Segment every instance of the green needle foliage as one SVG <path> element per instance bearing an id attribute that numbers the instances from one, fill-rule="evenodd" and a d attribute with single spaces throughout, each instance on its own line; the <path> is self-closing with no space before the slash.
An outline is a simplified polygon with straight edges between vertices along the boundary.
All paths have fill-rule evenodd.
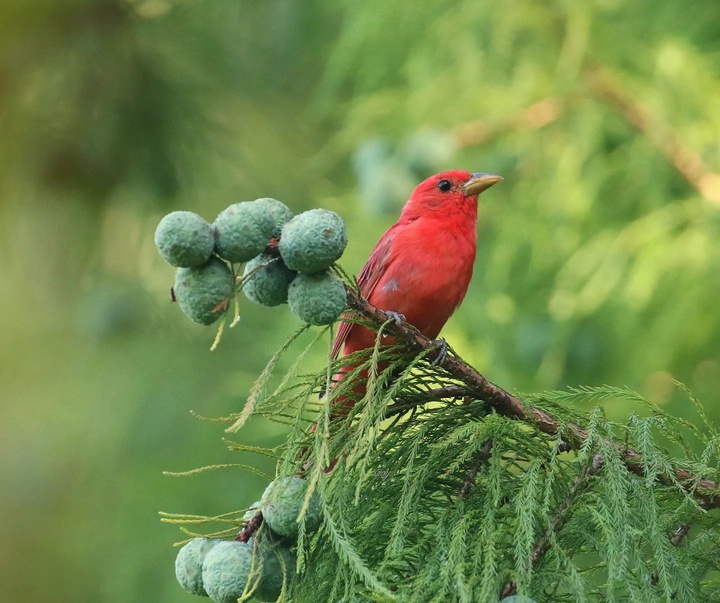
<path id="1" fill-rule="evenodd" d="M 323 524 L 313 535 L 305 533 L 301 511 L 297 575 L 286 600 L 313 601 L 493 602 L 515 592 L 540 602 L 661 601 L 720 602 L 720 522 L 717 509 L 676 477 L 679 469 L 707 479 L 719 479 L 720 434 L 707 423 L 700 428 L 668 415 L 630 390 L 614 387 L 583 388 L 525 396 L 521 401 L 556 418 L 560 432 L 551 436 L 531 424 L 498 414 L 486 402 L 473 396 L 438 399 L 437 387 L 463 384 L 432 362 L 433 350 L 410 356 L 398 346 L 384 346 L 381 326 L 375 348 L 330 363 L 321 373 L 298 375 L 305 347 L 275 388 L 269 387 L 279 354 L 257 380 L 249 400 L 230 430 L 237 430 L 251 414 L 259 414 L 291 426 L 278 463 L 278 475 L 302 474 L 309 482 L 306 504 L 314 490 L 322 496 Z M 599 404 L 610 400 L 623 401 L 637 412 L 624 423 L 608 421 L 599 405 L 589 412 L 578 410 L 582 402 Z M 641 470 L 630 471 L 624 459 L 627 449 L 641 454 Z M 571 448 L 570 424 L 584 427 L 588 438 Z M 360 400 L 345 416 L 332 405 L 352 395 Z M 354 367 L 337 384 L 332 376 L 348 365 Z M 278 353 L 288 353 L 298 337 L 296 333 Z M 354 393 L 360 378 L 367 381 L 366 393 Z M 310 347 L 328 333 L 323 329 Z"/>
<path id="2" fill-rule="evenodd" d="M 626 384 L 674 414 L 701 425 L 698 410 L 672 383 L 682 380 L 704 401 L 711 421 L 720 426 L 720 244 L 720 1 L 621 1 L 358 0 L 7 0 L 0 2 L 0 311 L 3 445 L 0 455 L 0 507 L 8 522 L 2 531 L 6 557 L 3 601 L 178 602 L 183 596 L 157 546 L 167 535 L 145 523 L 155 508 L 213 515 L 251 504 L 262 489 L 257 476 L 232 469 L 175 483 L 158 477 L 160 470 L 249 461 L 247 452 L 213 457 L 204 431 L 187 422 L 186 410 L 216 416 L 242 410 L 226 393 L 230 387 L 244 397 L 273 351 L 293 328 L 291 313 L 243 304 L 242 321 L 230 332 L 231 306 L 222 346 L 207 355 L 213 332 L 190 324 L 167 302 L 170 271 L 152 247 L 152 231 L 167 211 L 187 208 L 212 220 L 227 204 L 269 195 L 285 201 L 295 213 L 326 206 L 346 219 L 350 243 L 342 262 L 355 275 L 412 190 L 426 176 L 450 168 L 497 172 L 506 178 L 479 206 L 478 257 L 467 298 L 444 331 L 462 357 L 498 382 L 520 391 L 565 390 L 570 385 Z M 302 436 L 321 409 L 314 393 L 275 413 L 312 378 L 291 378 L 266 406 L 308 333 L 279 362 L 257 399 L 257 408 Z M 538 402 L 568 423 L 575 404 L 603 405 L 608 419 L 625 422 L 628 413 L 653 414 L 619 391 L 604 399 L 563 391 Z M 673 458 L 695 451 L 704 467 L 714 467 L 717 449 L 697 441 L 700 433 L 666 420 L 650 429 Z M 230 446 L 277 444 L 278 426 L 254 417 Z M 685 546 L 717 535 L 693 522 Z M 267 474 L 285 450 L 271 450 L 255 464 Z M 322 344 L 294 372 L 317 370 Z M 353 464 L 373 458 L 371 445 L 358 447 Z M 124 509 L 107 522 L 107 509 Z"/>

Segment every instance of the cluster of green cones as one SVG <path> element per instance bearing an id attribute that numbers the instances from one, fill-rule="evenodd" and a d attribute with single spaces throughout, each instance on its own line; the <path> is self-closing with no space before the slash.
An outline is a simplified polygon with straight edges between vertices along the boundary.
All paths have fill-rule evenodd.
<path id="1" fill-rule="evenodd" d="M 210 325 L 223 316 L 240 289 L 253 302 L 267 307 L 288 303 L 292 312 L 305 323 L 323 325 L 333 323 L 346 307 L 346 297 L 343 283 L 328 270 L 341 256 L 347 244 L 347 236 L 343 219 L 334 212 L 323 209 L 313 209 L 294 216 L 285 204 L 273 198 L 262 198 L 236 203 L 223 210 L 212 225 L 191 211 L 175 211 L 163 217 L 155 231 L 155 242 L 160 254 L 168 263 L 177 268 L 173 290 L 174 296 L 185 315 L 197 324 Z M 239 269 L 240 264 L 246 264 L 241 276 Z"/>
<path id="2" fill-rule="evenodd" d="M 177 556 L 175 566 L 177 580 L 186 591 L 192 594 L 211 598 L 216 603 L 235 603 L 239 600 L 253 598 L 260 601 L 276 601 L 288 587 L 295 573 L 296 560 L 292 550 L 302 521 L 306 534 L 315 531 L 320 525 L 322 519 L 318 493 L 313 493 L 306 504 L 307 485 L 304 479 L 294 476 L 274 480 L 266 489 L 260 501 L 251 506 L 245 518 L 248 522 L 260 512 L 263 517 L 263 528 L 247 541 L 204 538 L 195 538 L 183 546 Z"/>

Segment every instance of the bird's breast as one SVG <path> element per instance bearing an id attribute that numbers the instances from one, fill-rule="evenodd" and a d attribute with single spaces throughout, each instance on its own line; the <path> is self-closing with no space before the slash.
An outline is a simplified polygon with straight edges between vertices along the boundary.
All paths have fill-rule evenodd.
<path id="1" fill-rule="evenodd" d="M 424 224 L 419 220 L 410 226 L 416 226 L 399 233 L 393 245 L 393 260 L 389 264 L 385 273 L 370 297 L 370 301 L 382 309 L 394 311 L 404 315 L 407 321 L 429 337 L 435 338 L 451 315 L 464 298 L 471 279 L 476 248 L 475 225 L 465 225 L 461 228 L 446 225 Z"/>

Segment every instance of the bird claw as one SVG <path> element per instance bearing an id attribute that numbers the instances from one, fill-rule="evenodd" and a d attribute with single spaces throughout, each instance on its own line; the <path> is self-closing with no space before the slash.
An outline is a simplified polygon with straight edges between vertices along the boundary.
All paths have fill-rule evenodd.
<path id="1" fill-rule="evenodd" d="M 400 325 L 404 320 L 405 322 L 405 316 L 402 314 L 392 311 L 386 311 L 386 315 L 396 323 L 396 325 Z"/>
<path id="2" fill-rule="evenodd" d="M 438 349 L 438 353 L 435 359 L 431 362 L 431 366 L 436 366 L 443 363 L 447 356 L 448 350 L 448 346 L 447 342 L 443 339 L 436 339 L 438 340 L 433 340 L 432 345 Z"/>
<path id="3" fill-rule="evenodd" d="M 389 321 L 392 320 L 396 325 L 400 326 L 405 319 L 405 315 L 392 311 L 385 311 L 386 315 L 389 317 Z M 387 333 L 383 333 L 381 338 L 386 338 L 388 337 Z"/>

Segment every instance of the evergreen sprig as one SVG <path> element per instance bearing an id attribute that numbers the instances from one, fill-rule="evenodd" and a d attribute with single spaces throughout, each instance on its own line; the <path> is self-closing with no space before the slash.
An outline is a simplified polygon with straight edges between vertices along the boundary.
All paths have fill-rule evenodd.
<path id="1" fill-rule="evenodd" d="M 446 355 L 438 364 L 447 370 L 450 376 L 459 380 L 472 389 L 475 395 L 487 402 L 498 413 L 535 424 L 541 431 L 550 435 L 562 434 L 566 442 L 573 447 L 581 446 L 591 435 L 576 423 L 566 421 L 561 417 L 555 417 L 539 407 L 525 404 L 519 399 L 491 382 L 453 353 Z M 393 323 L 385 312 L 374 307 L 353 290 L 347 288 L 349 306 L 375 324 L 389 324 L 388 333 L 402 340 L 412 349 L 426 352 L 436 347 L 436 342 L 426 337 L 410 325 Z M 665 483 L 672 482 L 680 484 L 698 498 L 705 508 L 720 508 L 720 486 L 714 481 L 707 479 L 684 468 L 667 466 L 666 472 L 657 474 L 657 478 Z M 579 388 L 564 394 L 550 392 L 546 398 L 566 401 L 583 396 L 592 401 L 612 398 L 647 404 L 640 395 L 623 388 L 605 387 L 601 388 Z M 641 474 L 644 470 L 644 462 L 639 451 L 625 447 L 623 454 L 624 463 L 630 471 Z M 711 469 L 711 473 L 716 473 L 717 469 Z"/>
<path id="2" fill-rule="evenodd" d="M 308 482 L 307 499 L 316 491 L 322 500 L 323 524 L 316 533 L 306 534 L 301 511 L 297 575 L 285 600 L 310 601 L 494 602 L 515 592 L 541 601 L 670 601 L 703 602 L 720 601 L 720 521 L 717 517 L 720 495 L 716 484 L 720 435 L 707 424 L 700 428 L 666 414 L 630 390 L 611 386 L 579 388 L 518 397 L 491 383 L 451 351 L 438 360 L 438 344 L 372 306 L 348 287 L 352 319 L 378 330 L 375 347 L 332 362 L 320 373 L 299 374 L 300 361 L 292 362 L 285 375 L 276 375 L 278 355 L 257 380 L 245 410 L 230 419 L 234 431 L 253 413 L 285 422 L 290 428 L 283 447 L 260 453 L 278 457 L 278 475 L 302 474 Z M 639 409 L 624 423 L 608 421 L 599 403 L 619 399 Z M 345 415 L 334 410 L 335 401 L 360 397 Z M 357 393 L 357 379 L 367 380 L 364 393 Z M 297 339 L 295 335 L 281 351 L 287 354 Z M 231 514 L 220 523 L 238 522 L 238 514 Z M 589 403 L 597 406 L 589 413 L 578 408 Z M 202 519 L 191 515 L 186 522 L 195 526 Z M 339 382 L 331 378 L 342 370 L 346 374 Z"/>

